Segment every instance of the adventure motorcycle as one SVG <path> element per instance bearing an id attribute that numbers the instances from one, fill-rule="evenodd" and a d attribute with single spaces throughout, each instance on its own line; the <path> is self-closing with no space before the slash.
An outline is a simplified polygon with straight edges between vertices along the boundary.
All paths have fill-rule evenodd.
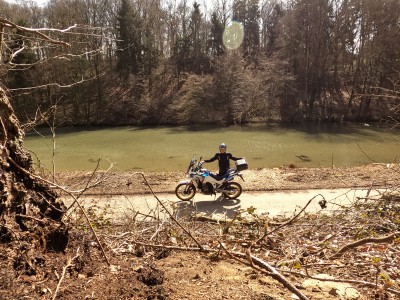
<path id="1" fill-rule="evenodd" d="M 239 176 L 244 181 L 242 173 L 239 172 L 248 168 L 247 162 L 243 158 L 235 162 L 236 169 L 229 169 L 226 174 L 221 176 L 210 173 L 207 169 L 202 168 L 201 156 L 198 164 L 195 157 L 193 157 L 186 172 L 189 178 L 180 182 L 175 189 L 175 193 L 178 198 L 184 201 L 187 201 L 193 198 L 197 190 L 206 195 L 216 195 L 216 193 L 222 193 L 223 196 L 229 199 L 236 199 L 242 194 L 242 186 L 238 183 L 233 181 L 235 176 Z"/>

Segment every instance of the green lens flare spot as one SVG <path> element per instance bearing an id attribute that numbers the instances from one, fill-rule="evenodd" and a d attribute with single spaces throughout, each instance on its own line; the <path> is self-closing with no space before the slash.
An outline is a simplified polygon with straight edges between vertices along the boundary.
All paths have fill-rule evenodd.
<path id="1" fill-rule="evenodd" d="M 223 42 L 226 48 L 231 49 L 229 50 L 237 49 L 241 44 L 243 40 L 244 34 L 244 30 L 243 25 L 239 22 L 233 21 L 230 25 L 225 28 L 223 35 Z"/>

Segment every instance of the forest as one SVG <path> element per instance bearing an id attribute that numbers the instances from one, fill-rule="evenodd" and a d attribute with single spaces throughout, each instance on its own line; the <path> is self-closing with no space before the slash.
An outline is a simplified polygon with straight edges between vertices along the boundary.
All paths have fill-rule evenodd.
<path id="1" fill-rule="evenodd" d="M 57 174 L 53 160 L 53 171 L 35 170 L 32 156 L 23 146 L 26 131 L 39 124 L 50 125 L 53 135 L 53 159 L 55 154 L 55 126 L 64 126 L 214 124 L 227 125 L 254 122 L 391 122 L 398 125 L 400 118 L 400 55 L 400 7 L 397 0 L 261 0 L 214 1 L 212 7 L 197 2 L 148 0 L 53 0 L 42 6 L 20 0 L 13 4 L 0 0 L 0 299 L 166 299 L 335 299 L 365 299 L 400 299 L 399 163 L 376 163 L 358 168 L 281 168 L 247 170 L 245 191 L 270 191 L 271 181 L 293 189 L 298 185 L 318 193 L 288 215 L 275 218 L 252 207 L 222 199 L 215 199 L 209 209 L 200 202 L 170 203 L 162 195 L 173 190 L 182 174 L 127 172 L 123 174 L 112 172 L 113 164 L 106 170 Z M 349 202 L 317 192 L 317 188 L 345 188 L 343 195 Z M 142 196 L 146 211 L 140 211 L 132 206 L 134 194 Z M 311 213 L 305 210 L 314 201 L 318 209 Z M 366 196 L 356 197 L 355 191 L 363 188 Z M 112 195 L 120 196 L 114 205 L 109 205 Z M 319 282 L 341 284 L 322 288 Z M 150 200 L 157 206 L 149 207 Z"/>
<path id="2" fill-rule="evenodd" d="M 267 124 L 277 122 L 398 122 L 400 117 L 400 7 L 397 0 L 231 0 L 216 0 L 211 3 L 180 0 L 53 0 L 40 7 L 33 1 L 19 1 L 12 3 L 0 0 L 0 85 L 5 87 L 17 116 L 24 124 L 52 122 L 60 126 L 217 124 L 224 125 L 258 122 Z M 43 35 L 31 34 L 30 30 Z"/>

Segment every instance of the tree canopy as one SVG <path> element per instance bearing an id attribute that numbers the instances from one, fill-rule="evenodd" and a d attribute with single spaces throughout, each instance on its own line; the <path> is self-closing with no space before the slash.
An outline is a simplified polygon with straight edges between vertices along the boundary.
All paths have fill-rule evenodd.
<path id="1" fill-rule="evenodd" d="M 55 0 L 40 8 L 33 3 L 10 4 L 0 0 L 1 26 L 1 84 L 9 89 L 16 114 L 25 121 L 32 119 L 38 108 L 45 110 L 57 104 L 56 121 L 63 125 L 90 125 L 145 124 L 234 123 L 282 121 L 286 122 L 313 121 L 353 121 L 398 120 L 400 57 L 400 9 L 396 0 L 383 0 L 379 3 L 372 0 L 261 0 L 218 0 L 210 8 L 201 2 L 178 1 L 130 0 L 113 1 Z M 71 45 L 48 45 L 18 30 L 18 26 L 37 28 L 50 39 L 63 30 L 63 41 Z"/>

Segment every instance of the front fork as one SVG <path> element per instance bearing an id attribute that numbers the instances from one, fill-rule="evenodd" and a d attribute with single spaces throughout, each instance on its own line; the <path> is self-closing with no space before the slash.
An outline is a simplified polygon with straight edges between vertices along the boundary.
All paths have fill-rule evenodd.
<path id="1" fill-rule="evenodd" d="M 188 192 L 188 189 L 192 186 L 196 189 L 194 190 L 198 189 L 196 187 L 195 181 L 194 183 L 192 179 L 185 179 L 187 180 L 183 180 L 179 183 L 181 184 L 185 184 L 186 186 L 184 191 L 187 192 Z"/>
<path id="2" fill-rule="evenodd" d="M 192 188 L 192 185 L 195 189 L 196 190 L 195 186 L 193 185 L 192 181 L 191 181 L 187 183 L 185 189 L 185 193 L 189 193 L 188 192 L 191 186 Z"/>

